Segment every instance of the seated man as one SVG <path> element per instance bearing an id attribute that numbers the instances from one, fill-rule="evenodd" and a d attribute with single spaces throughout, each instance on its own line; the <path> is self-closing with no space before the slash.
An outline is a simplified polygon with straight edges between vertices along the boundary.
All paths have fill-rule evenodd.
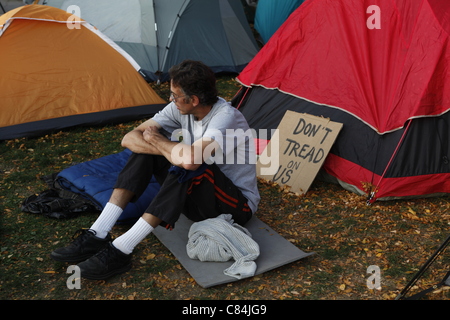
<path id="1" fill-rule="evenodd" d="M 234 222 L 244 225 L 256 211 L 260 198 L 257 186 L 253 139 L 246 121 L 242 114 L 223 99 L 217 96 L 216 81 L 214 73 L 201 62 L 187 60 L 171 68 L 170 73 L 171 103 L 153 117 L 124 136 L 121 144 L 133 152 L 118 178 L 109 201 L 97 219 L 89 229 L 84 231 L 68 246 L 54 250 L 50 255 L 55 260 L 78 264 L 82 277 L 90 279 L 105 279 L 113 275 L 128 271 L 131 267 L 132 249 L 159 225 L 172 229 L 182 212 L 191 220 L 197 221 L 216 217 L 223 213 L 232 214 Z M 112 241 L 109 233 L 129 201 L 135 201 L 143 193 L 153 175 L 161 185 L 160 190 L 140 219 L 124 234 Z"/>

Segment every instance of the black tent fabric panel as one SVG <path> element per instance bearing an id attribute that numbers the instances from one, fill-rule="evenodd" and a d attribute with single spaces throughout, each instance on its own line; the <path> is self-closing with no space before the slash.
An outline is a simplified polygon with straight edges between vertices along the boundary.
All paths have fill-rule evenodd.
<path id="1" fill-rule="evenodd" d="M 58 118 L 39 121 L 26 123 L 0 128 L 0 141 L 22 137 L 36 137 L 63 129 L 78 126 L 101 125 L 125 122 L 129 121 L 138 120 L 150 117 L 162 109 L 166 105 L 162 104 L 155 104 L 153 105 L 149 105 L 127 108 L 115 109 L 107 111 L 84 114 L 74 115 L 62 118 Z"/>
<path id="2" fill-rule="evenodd" d="M 386 177 L 405 177 L 432 174 L 441 173 L 450 173 L 449 152 L 450 148 L 449 127 L 450 115 L 447 113 L 438 117 L 434 117 L 413 119 L 403 142 L 393 162 L 386 173 Z"/>
<path id="3" fill-rule="evenodd" d="M 380 136 L 369 127 L 353 116 L 345 112 L 338 109 L 312 103 L 303 99 L 279 92 L 278 90 L 270 90 L 260 87 L 253 87 L 246 95 L 245 99 L 239 108 L 249 123 L 249 126 L 257 131 L 260 129 L 276 129 L 282 118 L 287 110 L 328 118 L 332 121 L 345 124 L 330 152 L 331 153 L 348 160 L 380 175 L 384 170 L 389 160 L 390 156 L 395 149 L 396 144 L 401 135 L 397 134 L 388 139 L 382 138 L 383 144 L 382 149 L 380 143 Z M 245 94 L 245 88 L 231 102 L 238 108 L 239 101 Z M 378 152 L 381 148 L 383 152 Z"/>
<path id="4" fill-rule="evenodd" d="M 448 157 L 449 144 L 448 129 L 449 114 L 436 118 L 422 118 L 413 120 L 402 144 L 399 144 L 406 129 L 405 128 L 386 134 L 380 135 L 367 125 L 352 115 L 337 108 L 318 104 L 274 90 L 270 90 L 260 87 L 243 88 L 231 103 L 240 110 L 246 118 L 251 128 L 256 129 L 276 129 L 282 118 L 287 110 L 328 118 L 332 121 L 345 124 L 330 152 L 331 153 L 354 163 L 380 176 L 385 172 L 385 177 L 404 177 L 427 174 L 449 172 Z M 396 154 L 397 146 L 400 146 Z M 388 171 L 384 172 L 389 165 Z"/>

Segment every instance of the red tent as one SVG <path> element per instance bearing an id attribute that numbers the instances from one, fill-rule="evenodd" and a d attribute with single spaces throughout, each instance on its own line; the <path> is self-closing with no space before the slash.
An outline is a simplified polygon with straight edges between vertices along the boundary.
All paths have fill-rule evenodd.
<path id="1" fill-rule="evenodd" d="M 450 192 L 450 141 L 449 137 L 450 81 L 450 0 L 307 0 L 295 11 L 237 78 L 245 86 L 233 102 L 243 113 L 253 128 L 276 128 L 286 109 L 327 117 L 345 124 L 324 165 L 324 171 L 344 185 L 358 192 L 371 194 L 371 202 L 378 198 L 416 196 Z"/>

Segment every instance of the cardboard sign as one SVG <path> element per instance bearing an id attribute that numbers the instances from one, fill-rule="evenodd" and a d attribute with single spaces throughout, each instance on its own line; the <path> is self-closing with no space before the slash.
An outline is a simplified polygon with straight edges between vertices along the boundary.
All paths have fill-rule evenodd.
<path id="1" fill-rule="evenodd" d="M 306 193 L 316 176 L 322 165 L 343 125 L 341 123 L 333 122 L 328 119 L 297 112 L 287 111 L 267 146 L 260 156 L 257 163 L 257 172 L 259 177 L 273 181 L 280 185 L 289 187 L 290 191 L 300 194 Z"/>

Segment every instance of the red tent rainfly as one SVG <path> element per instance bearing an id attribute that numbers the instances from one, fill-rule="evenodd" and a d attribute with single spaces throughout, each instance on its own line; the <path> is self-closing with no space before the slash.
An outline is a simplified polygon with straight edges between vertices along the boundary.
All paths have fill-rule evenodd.
<path id="1" fill-rule="evenodd" d="M 450 192 L 449 133 L 450 83 L 450 0 L 307 0 L 286 21 L 237 78 L 244 86 L 233 102 L 244 114 L 254 129 L 275 129 L 287 109 L 325 117 L 345 124 L 324 165 L 324 172 L 347 188 L 362 194 L 368 193 L 370 202 L 383 198 L 420 196 Z"/>

